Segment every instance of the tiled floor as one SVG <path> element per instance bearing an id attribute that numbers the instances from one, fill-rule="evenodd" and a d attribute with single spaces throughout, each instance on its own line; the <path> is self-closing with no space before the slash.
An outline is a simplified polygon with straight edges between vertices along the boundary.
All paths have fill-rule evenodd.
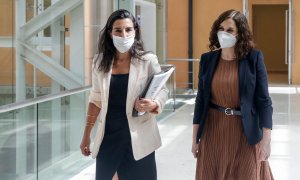
<path id="1" fill-rule="evenodd" d="M 271 84 L 270 93 L 273 101 L 274 113 L 273 117 L 274 123 L 272 134 L 272 151 L 270 159 L 269 159 L 275 180 L 300 180 L 300 154 L 299 156 L 300 148 L 300 87 L 275 86 Z M 196 162 L 191 153 L 192 121 L 194 105 L 194 99 L 191 99 L 184 102 L 187 104 L 180 108 L 174 113 L 165 119 L 159 122 L 159 126 L 163 142 L 163 146 L 158 150 L 156 154 L 158 174 L 158 180 L 193 180 L 195 172 L 195 164 Z M 81 172 L 71 180 L 90 180 L 94 179 L 94 164 L 91 167 Z"/>

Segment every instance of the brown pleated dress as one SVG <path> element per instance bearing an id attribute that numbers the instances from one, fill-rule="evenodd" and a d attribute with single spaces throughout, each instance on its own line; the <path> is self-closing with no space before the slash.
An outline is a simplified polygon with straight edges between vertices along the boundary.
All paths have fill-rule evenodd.
<path id="1" fill-rule="evenodd" d="M 242 121 L 240 116 L 227 116 L 222 112 L 210 108 L 202 136 L 199 145 L 196 172 L 196 180 L 272 180 L 273 178 L 271 170 L 268 161 L 263 162 L 258 160 L 259 145 L 249 145 L 243 131 Z M 238 60 L 227 61 L 227 60 L 220 59 L 212 81 L 212 102 L 224 107 L 237 108 L 240 106 L 239 95 L 238 72 Z"/>

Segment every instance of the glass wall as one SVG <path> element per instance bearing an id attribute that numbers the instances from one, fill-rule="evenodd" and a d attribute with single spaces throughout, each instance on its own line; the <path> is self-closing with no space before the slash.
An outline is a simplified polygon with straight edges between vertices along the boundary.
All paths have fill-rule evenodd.
<path id="1" fill-rule="evenodd" d="M 157 7 L 154 0 L 141 1 L 129 0 L 123 1 L 117 0 L 113 1 L 109 0 L 92 0 L 88 1 L 78 0 L 67 1 L 63 0 L 0 0 L 0 7 L 0 102 L 0 106 L 11 103 L 58 92 L 90 84 L 90 66 L 97 47 L 98 34 L 105 24 L 108 17 L 114 9 L 123 8 L 131 10 L 136 9 L 136 15 L 142 27 L 143 38 L 146 50 L 150 50 L 157 54 L 161 65 L 165 63 L 165 25 L 164 17 L 165 7 L 163 1 L 159 0 L 159 5 Z"/>
<path id="2" fill-rule="evenodd" d="M 12 94 L 14 94 L 14 71 L 15 73 L 14 67 L 15 63 L 14 58 L 14 49 L 12 48 L 14 44 L 13 36 L 15 28 L 14 27 L 13 19 L 14 15 L 14 1 L 10 0 L 1 0 L 0 3 L 0 59 L 0 64 L 1 62 L 0 71 L 0 105 L 1 105 L 14 102 L 14 98 L 13 98 Z"/>
<path id="3" fill-rule="evenodd" d="M 84 158 L 81 154 L 79 147 L 83 131 L 87 100 L 87 91 L 69 96 L 19 109 L 3 113 L 0 113 L 0 180 L 5 180 L 40 179 L 44 180 L 63 179 L 69 179 L 95 161 L 90 158 Z"/>
<path id="4" fill-rule="evenodd" d="M 85 77 L 84 68 L 84 52 L 83 31 L 84 29 L 83 20 L 76 17 L 83 17 L 83 0 L 77 0 L 68 1 L 58 0 L 26 0 L 22 1 L 6 0 L 1 0 L 0 3 L 0 67 L 0 106 L 14 102 L 41 96 L 83 86 Z M 70 45 L 70 42 L 79 42 L 75 45 Z M 71 57 L 73 62 L 70 62 Z"/>

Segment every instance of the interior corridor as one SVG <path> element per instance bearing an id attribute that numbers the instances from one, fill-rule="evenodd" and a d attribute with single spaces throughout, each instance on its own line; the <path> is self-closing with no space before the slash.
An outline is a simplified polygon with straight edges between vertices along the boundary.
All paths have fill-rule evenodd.
<path id="1" fill-rule="evenodd" d="M 300 119 L 299 121 L 300 113 L 300 87 L 292 86 L 271 86 L 269 89 L 273 103 L 274 112 L 273 115 L 272 146 L 272 152 L 269 160 L 275 180 L 299 180 L 300 178 L 299 170 L 300 166 L 300 157 L 298 153 L 300 150 Z M 158 122 L 163 142 L 163 146 L 156 152 L 156 156 L 158 173 L 158 180 L 194 180 L 196 160 L 193 157 L 191 151 L 192 123 L 194 104 L 195 99 L 189 99 L 184 101 L 184 105 L 178 109 L 172 114 Z M 94 180 L 94 172 L 95 164 L 92 165 L 69 180 L 78 180 L 82 179 L 89 180 Z"/>

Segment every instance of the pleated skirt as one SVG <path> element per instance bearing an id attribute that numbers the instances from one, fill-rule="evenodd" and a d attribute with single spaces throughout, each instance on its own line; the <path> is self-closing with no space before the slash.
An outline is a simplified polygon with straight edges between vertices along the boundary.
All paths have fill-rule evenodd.
<path id="1" fill-rule="evenodd" d="M 242 122 L 240 116 L 227 116 L 223 113 L 212 109 L 210 109 L 205 128 L 199 144 L 199 150 L 197 158 L 196 175 L 196 180 L 274 180 L 268 161 L 258 161 L 259 149 L 259 145 L 250 145 L 247 141 L 242 128 Z"/>

